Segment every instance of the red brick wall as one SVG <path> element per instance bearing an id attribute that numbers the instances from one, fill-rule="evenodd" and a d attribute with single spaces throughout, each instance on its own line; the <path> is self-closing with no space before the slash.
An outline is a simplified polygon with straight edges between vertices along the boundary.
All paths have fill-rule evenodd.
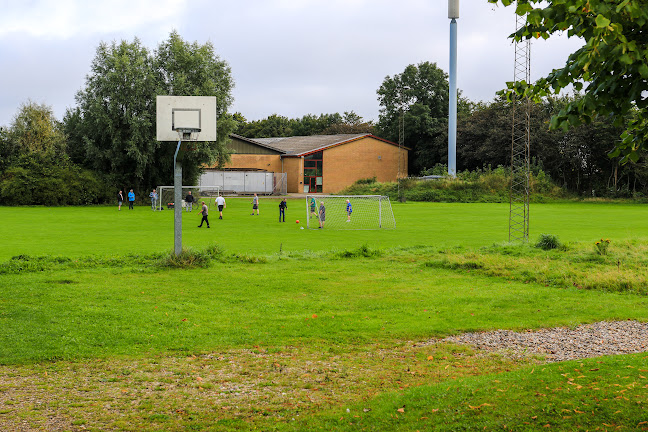
<path id="1" fill-rule="evenodd" d="M 283 161 L 284 166 L 284 170 L 287 174 L 287 192 L 292 193 L 303 193 L 303 159 L 299 158 L 284 158 Z"/>
<path id="2" fill-rule="evenodd" d="M 323 193 L 336 193 L 360 179 L 375 177 L 380 182 L 396 181 L 398 176 L 398 165 L 401 164 L 401 176 L 405 178 L 408 174 L 407 169 L 407 150 L 401 149 L 394 145 L 372 138 L 367 137 L 359 140 L 327 149 L 323 154 Z M 402 153 L 399 162 L 399 151 Z"/>

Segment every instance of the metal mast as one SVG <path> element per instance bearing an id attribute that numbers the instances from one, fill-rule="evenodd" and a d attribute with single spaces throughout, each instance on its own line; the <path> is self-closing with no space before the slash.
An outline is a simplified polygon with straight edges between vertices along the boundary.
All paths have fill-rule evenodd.
<path id="1" fill-rule="evenodd" d="M 511 171 L 510 196 L 509 232 L 509 242 L 519 241 L 528 242 L 529 238 L 529 203 L 530 181 L 530 123 L 531 101 L 528 97 L 518 98 L 514 96 L 512 107 L 512 118 Z M 530 38 L 515 43 L 515 53 L 514 82 L 524 81 L 530 84 Z M 526 16 L 520 16 L 516 14 L 516 32 L 526 24 Z"/>
<path id="2" fill-rule="evenodd" d="M 448 0 L 448 18 L 451 19 L 450 26 L 450 54 L 449 77 L 449 111 L 448 134 L 448 174 L 454 178 L 456 175 L 456 144 L 457 122 L 457 101 L 458 97 L 457 90 L 457 20 L 459 17 L 459 0 Z"/>

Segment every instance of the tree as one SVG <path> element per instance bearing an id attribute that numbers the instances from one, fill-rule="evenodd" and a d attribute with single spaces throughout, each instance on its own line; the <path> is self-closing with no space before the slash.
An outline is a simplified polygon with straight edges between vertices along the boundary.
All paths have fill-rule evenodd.
<path id="1" fill-rule="evenodd" d="M 249 122 L 239 113 L 235 114 L 238 125 L 236 130 L 237 134 L 250 138 L 282 137 L 358 133 L 373 133 L 373 125 L 369 122 L 364 122 L 362 117 L 352 111 L 340 116 L 340 113 L 315 115 L 311 114 L 305 115 L 300 119 L 291 119 L 275 114 L 269 116 L 265 119 Z"/>
<path id="2" fill-rule="evenodd" d="M 507 83 L 509 98 L 512 93 L 537 99 L 552 93 L 557 93 L 571 84 L 578 90 L 586 88 L 584 97 L 570 103 L 552 118 L 551 128 L 555 128 L 591 122 L 598 115 L 613 116 L 616 126 L 624 126 L 625 130 L 611 155 L 623 157 L 622 161 L 637 161 L 648 143 L 648 65 L 646 54 L 648 42 L 648 2 L 643 0 L 517 0 L 517 15 L 527 14 L 526 25 L 510 37 L 516 40 L 535 38 L 548 38 L 553 35 L 566 32 L 569 37 L 578 37 L 584 39 L 584 46 L 569 56 L 564 67 L 557 69 L 534 83 Z M 515 0 L 487 0 L 491 3 L 501 3 L 505 6 L 511 5 Z"/>
<path id="3" fill-rule="evenodd" d="M 205 96 L 216 96 L 218 122 L 216 142 L 201 143 L 195 146 L 195 150 L 185 154 L 183 161 L 183 184 L 195 184 L 203 164 L 222 166 L 228 160 L 227 143 L 236 126 L 236 121 L 227 112 L 233 101 L 232 92 L 234 85 L 229 65 L 218 57 L 211 42 L 200 44 L 196 42 L 190 43 L 183 40 L 176 31 L 172 31 L 168 39 L 159 45 L 155 54 L 154 65 L 162 88 L 157 94 Z M 170 177 L 173 157 L 177 145 L 166 143 L 157 153 L 157 157 L 166 163 L 151 166 L 151 177 L 155 185 Z"/>
<path id="4" fill-rule="evenodd" d="M 63 131 L 60 122 L 56 120 L 51 107 L 30 101 L 21 104 L 15 117 L 7 133 L 6 139 L 12 145 L 14 156 L 29 153 L 39 153 L 51 156 L 65 154 L 66 146 L 66 139 Z"/>
<path id="5" fill-rule="evenodd" d="M 64 120 L 67 125 L 65 129 L 69 132 L 72 148 L 82 147 L 85 161 L 91 169 L 111 175 L 116 187 L 141 188 L 150 186 L 150 180 L 146 175 L 150 166 L 156 162 L 155 154 L 160 145 L 155 139 L 155 96 L 158 85 L 149 51 L 136 39 L 130 43 L 125 41 L 100 44 L 91 65 L 91 71 L 86 80 L 85 88 L 76 94 L 77 107 L 67 112 Z"/>
<path id="6" fill-rule="evenodd" d="M 380 105 L 379 121 L 377 125 L 378 134 L 382 137 L 395 142 L 399 142 L 399 123 L 402 114 L 404 123 L 404 145 L 410 148 L 409 162 L 410 172 L 417 172 L 434 164 L 447 162 L 447 134 L 449 87 L 447 74 L 434 63 L 424 62 L 417 65 L 408 65 L 403 73 L 386 77 L 377 92 Z M 461 98 L 459 111 L 465 112 L 467 102 Z"/>
<path id="7" fill-rule="evenodd" d="M 100 178 L 92 172 L 81 169 L 72 163 L 65 152 L 66 140 L 60 123 L 56 120 L 50 107 L 30 102 L 21 105 L 9 129 L 0 136 L 2 147 L 2 171 L 0 177 L 0 203 L 8 205 L 37 205 L 88 204 L 102 202 L 105 198 L 105 186 Z"/>
<path id="8" fill-rule="evenodd" d="M 234 118 L 226 114 L 232 100 L 231 92 L 233 85 L 229 66 L 215 55 L 211 43 L 201 44 L 184 42 L 176 32 L 172 32 L 168 40 L 160 44 L 157 51 L 152 54 L 138 41 L 104 44 L 99 46 L 84 88 L 77 93 L 77 107 L 67 112 L 65 117 L 66 131 L 70 137 L 71 153 L 75 159 L 98 171 L 111 175 L 114 187 L 145 189 L 161 184 L 172 184 L 175 143 L 161 143 L 156 140 L 155 95 L 182 95 L 217 96 L 218 140 L 214 143 L 201 143 L 195 146 L 195 151 L 187 152 L 183 161 L 183 182 L 194 184 L 203 164 L 222 163 L 227 159 L 225 143 L 235 124 Z"/>

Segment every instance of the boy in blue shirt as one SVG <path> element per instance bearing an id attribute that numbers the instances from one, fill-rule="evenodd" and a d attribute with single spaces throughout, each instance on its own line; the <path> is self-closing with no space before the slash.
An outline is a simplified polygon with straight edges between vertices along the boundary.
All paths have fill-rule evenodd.
<path id="1" fill-rule="evenodd" d="M 345 222 L 350 222 L 350 220 L 352 212 L 352 206 L 349 200 L 347 198 L 346 203 L 347 221 Z"/>

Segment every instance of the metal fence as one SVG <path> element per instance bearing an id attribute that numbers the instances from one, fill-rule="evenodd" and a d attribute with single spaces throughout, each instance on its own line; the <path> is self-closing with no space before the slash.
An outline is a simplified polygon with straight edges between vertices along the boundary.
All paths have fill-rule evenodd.
<path id="1" fill-rule="evenodd" d="M 287 174 L 283 173 L 248 171 L 214 171 L 210 170 L 203 173 L 199 180 L 199 184 L 212 185 L 220 186 L 223 193 L 247 194 L 284 195 L 287 193 Z"/>

